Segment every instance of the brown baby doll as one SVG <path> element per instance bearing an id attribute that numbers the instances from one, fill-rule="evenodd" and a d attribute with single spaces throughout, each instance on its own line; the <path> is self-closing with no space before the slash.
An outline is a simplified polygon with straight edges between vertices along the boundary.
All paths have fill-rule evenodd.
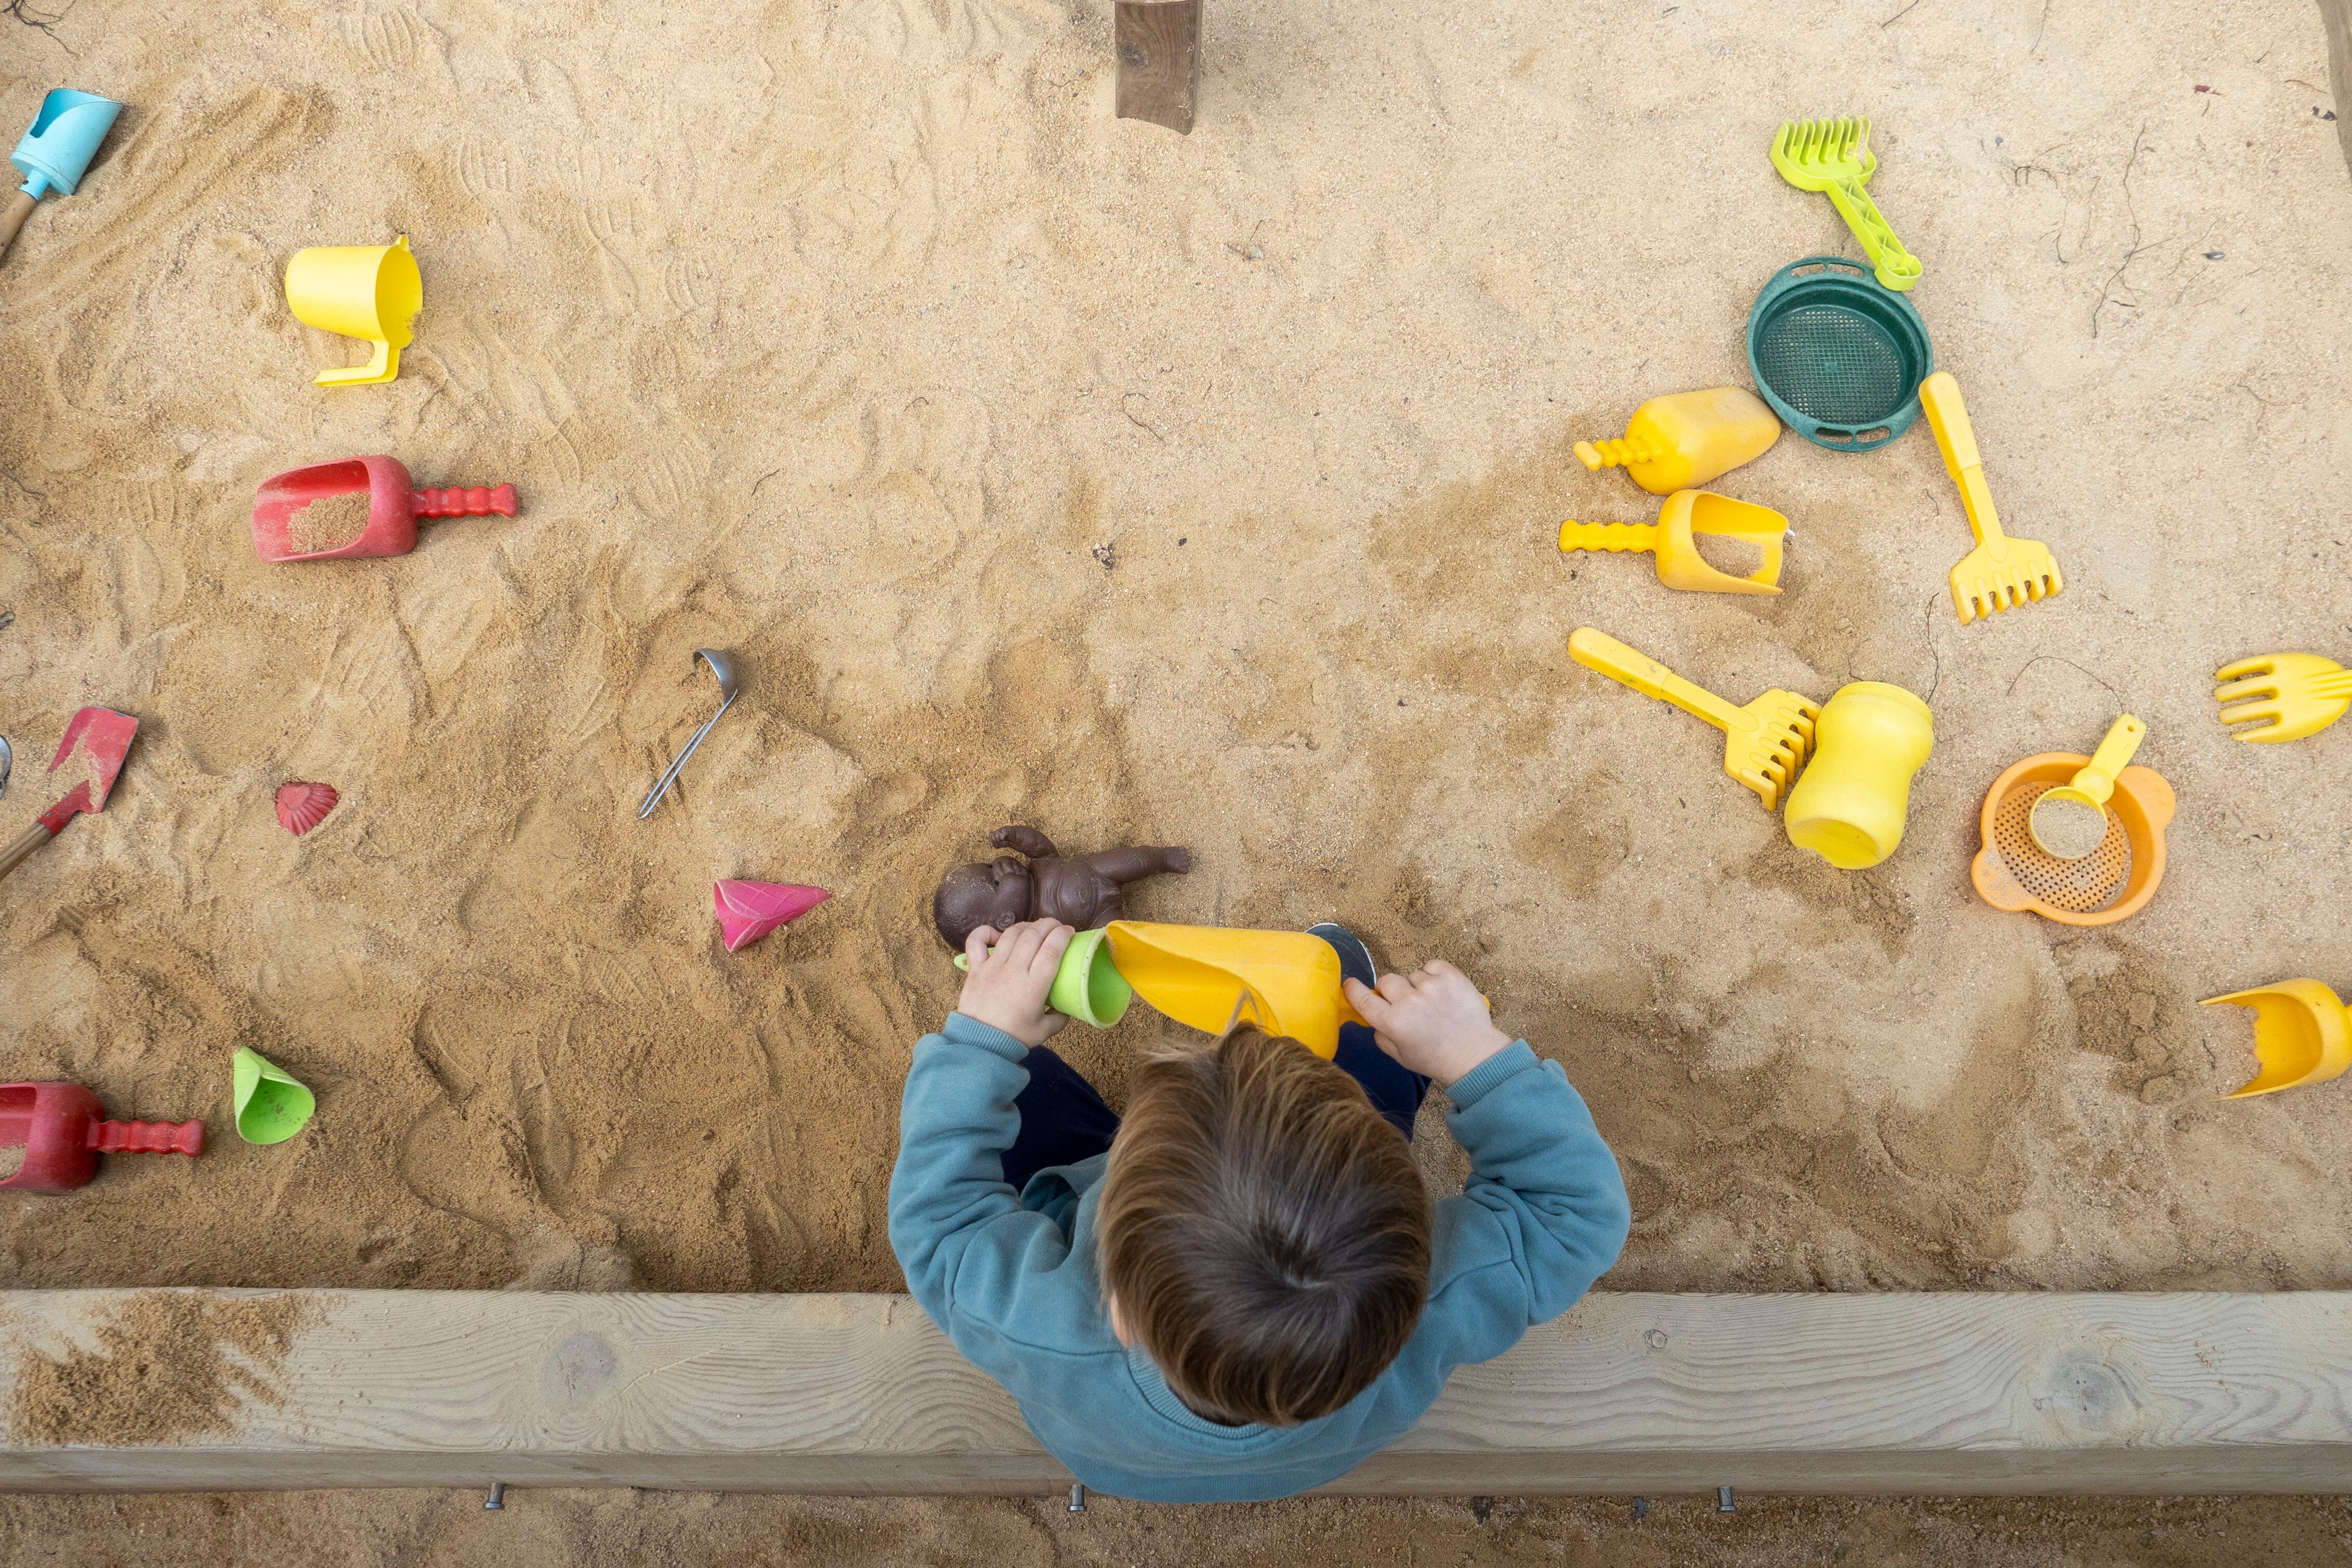
<path id="1" fill-rule="evenodd" d="M 1099 928 L 1122 916 L 1122 885 L 1160 873 L 1188 873 L 1192 861 L 1182 847 L 1137 846 L 1071 857 L 1061 856 L 1047 837 L 1034 828 L 1012 824 L 990 834 L 991 846 L 1018 852 L 991 862 L 971 862 L 953 868 L 940 883 L 932 902 L 936 926 L 950 946 L 961 951 L 971 933 L 984 925 L 1001 931 L 1023 921 L 1049 917 L 1080 930 Z"/>

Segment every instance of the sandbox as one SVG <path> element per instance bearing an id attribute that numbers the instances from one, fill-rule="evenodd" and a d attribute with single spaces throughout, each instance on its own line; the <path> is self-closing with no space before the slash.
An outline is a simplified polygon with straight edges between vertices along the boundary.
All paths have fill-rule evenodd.
<path id="1" fill-rule="evenodd" d="M 2352 866 L 2342 729 L 2283 747 L 2239 747 L 2214 720 L 2210 672 L 2273 647 L 2352 653 L 2340 474 L 2352 384 L 2337 325 L 2352 210 L 2318 15 L 2301 0 L 2102 12 L 2071 5 L 1745 4 L 1398 15 L 1251 0 L 1207 14 L 1199 122 L 1189 138 L 1112 117 L 1108 7 L 963 2 L 845 11 L 497 10 L 457 3 L 0 19 L 0 86 L 11 106 L 67 78 L 133 104 L 81 193 L 41 210 L 0 273 L 0 731 L 20 748 L 5 810 L 29 820 L 36 740 L 94 701 L 143 718 L 119 793 L 0 889 L 0 1045 L 9 1077 L 87 1082 L 121 1115 L 216 1120 L 201 1160 L 121 1164 L 71 1197 L 0 1201 L 0 1283 L 13 1291 L 275 1287 L 367 1304 L 373 1291 L 520 1291 L 518 1322 L 573 1292 L 892 1292 L 882 1209 L 908 1051 L 955 995 L 922 905 L 936 874 L 1013 820 L 1075 843 L 1186 842 L 1198 864 L 1137 896 L 1147 918 L 1291 927 L 1338 915 L 1398 963 L 1449 956 L 1582 1088 L 1629 1176 L 1635 1233 L 1608 1287 L 1620 1292 L 2236 1292 L 2154 1312 L 2333 1328 L 2263 1375 L 2342 1397 L 2352 1114 L 2340 1087 L 2223 1103 L 2253 1070 L 2242 1019 L 2198 999 L 2291 974 L 2352 985 L 2334 909 Z M 2004 518 L 2066 559 L 2063 596 L 1963 628 L 1943 585 L 1969 532 L 1925 429 L 1864 456 L 1782 442 L 1726 486 L 1794 520 L 1780 599 L 1669 593 L 1638 560 L 1559 554 L 1560 518 L 1646 518 L 1655 503 L 1570 455 L 1655 393 L 1745 381 L 1740 332 L 1754 291 L 1786 261 L 1853 247 L 1828 205 L 1780 184 L 1763 151 L 1785 113 L 1873 113 L 1879 201 L 1927 266 L 1915 299 L 1968 398 Z M 1591 622 L 1726 690 L 1895 682 L 1932 704 L 1937 738 L 1894 860 L 1843 873 L 1800 852 L 1720 768 L 1719 737 L 1572 664 L 1567 633 Z M 1985 787 L 2029 753 L 2084 749 L 2127 707 L 2181 802 L 2163 890 L 2126 924 L 2084 932 L 1985 906 L 1967 879 Z M 442 521 L 397 559 L 265 565 L 244 537 L 256 483 L 284 467 L 394 452 L 424 485 L 515 485 L 519 515 Z M 293 249 L 412 236 L 427 302 L 394 382 L 317 389 L 352 346 L 295 323 L 278 288 Z M 318 1091 L 311 1127 L 268 1149 L 226 1135 L 229 1055 L 245 1044 Z M 709 883 L 735 875 L 826 886 L 831 903 L 741 954 L 718 943 Z M 2094 1463 L 2050 1489 L 2316 1487 L 2293 1421 L 2252 1440 L 2303 1453 L 2260 1477 Z M 653 817 L 635 806 L 710 704 L 696 646 L 733 650 L 744 695 Z M 9 1484 L 253 1485 L 228 1469 L 22 1464 L 11 1427 Z M 1063 1040 L 1116 1103 L 1149 1019 Z M 9 1297 L 9 1319 L 85 1343 L 120 1302 Z M 337 810 L 298 840 L 269 810 L 285 779 L 331 782 Z M 2123 1342 L 2177 1348 L 2198 1333 L 2098 1298 Z M 1433 1181 L 1460 1176 L 1440 1136 L 1423 1138 Z"/>

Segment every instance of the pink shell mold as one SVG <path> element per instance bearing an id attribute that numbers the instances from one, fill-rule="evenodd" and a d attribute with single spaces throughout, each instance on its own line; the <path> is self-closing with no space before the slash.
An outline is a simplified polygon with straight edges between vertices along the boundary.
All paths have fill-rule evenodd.
<path id="1" fill-rule="evenodd" d="M 317 826 L 338 803 L 339 794 L 331 786 L 315 782 L 290 781 L 279 787 L 275 799 L 276 816 L 284 828 L 299 837 Z"/>
<path id="2" fill-rule="evenodd" d="M 714 883 L 714 905 L 727 950 L 736 952 L 803 915 L 832 896 L 826 890 L 807 886 L 739 880 L 720 880 Z"/>

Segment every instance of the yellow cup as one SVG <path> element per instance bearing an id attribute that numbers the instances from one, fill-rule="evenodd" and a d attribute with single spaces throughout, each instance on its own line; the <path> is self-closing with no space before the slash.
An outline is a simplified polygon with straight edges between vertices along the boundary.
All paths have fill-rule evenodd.
<path id="1" fill-rule="evenodd" d="M 1906 827 L 1910 783 L 1933 749 L 1932 718 L 1928 706 L 1910 691 L 1885 683 L 1858 682 L 1841 688 L 1823 706 L 1816 724 L 1813 758 L 1786 800 L 1783 812 L 1788 838 L 1796 846 L 1814 852 L 1838 869 L 1861 870 L 1883 862 L 1898 848 Z"/>
<path id="2" fill-rule="evenodd" d="M 422 306 L 421 277 L 404 234 L 391 246 L 310 247 L 297 252 L 289 262 L 284 281 L 289 305 L 299 320 L 323 330 L 373 341 L 375 350 L 368 364 L 331 371 L 315 378 L 318 385 L 357 385 L 387 382 L 397 375 L 399 350 L 413 341 L 413 323 Z"/>

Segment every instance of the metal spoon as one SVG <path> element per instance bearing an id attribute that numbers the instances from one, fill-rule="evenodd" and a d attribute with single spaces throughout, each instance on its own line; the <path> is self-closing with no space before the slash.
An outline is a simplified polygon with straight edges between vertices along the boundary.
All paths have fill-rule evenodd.
<path id="1" fill-rule="evenodd" d="M 641 805 L 637 817 L 642 821 L 655 810 L 689 758 L 737 697 L 738 688 L 731 664 L 727 653 L 707 648 L 695 650 L 694 659 L 708 664 L 719 683 L 722 700 L 718 711 L 700 727 L 677 756 Z"/>

